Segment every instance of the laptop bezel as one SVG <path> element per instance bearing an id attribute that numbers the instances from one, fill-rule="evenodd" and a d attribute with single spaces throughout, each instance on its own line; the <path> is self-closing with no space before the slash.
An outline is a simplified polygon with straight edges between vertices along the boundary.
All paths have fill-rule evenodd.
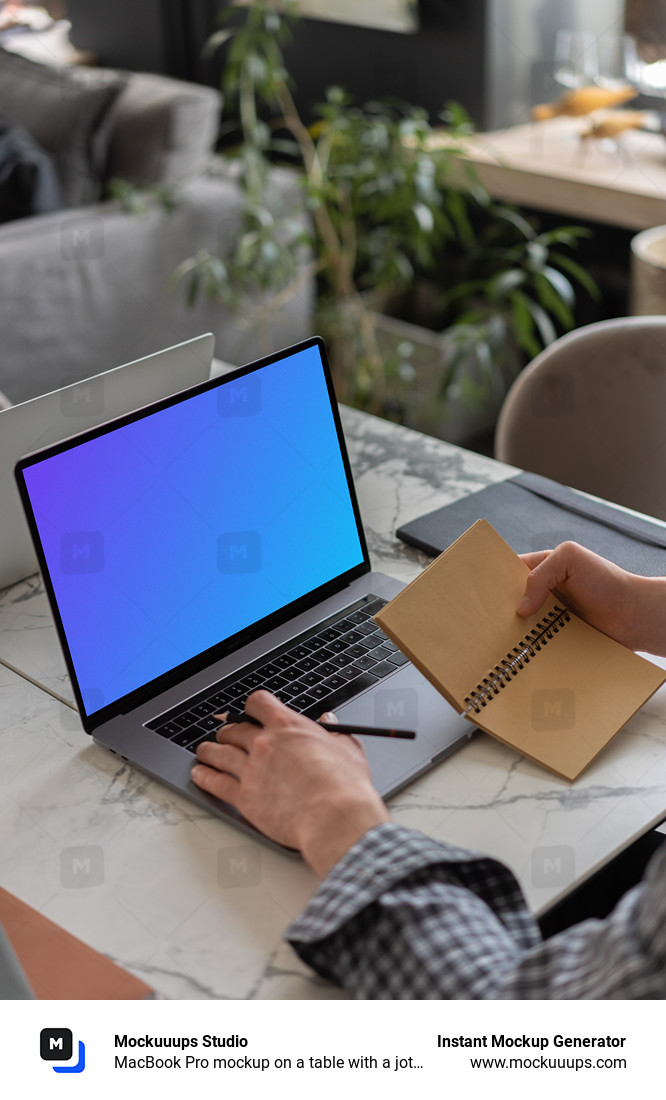
<path id="1" fill-rule="evenodd" d="M 89 429 L 22 458 L 15 466 L 15 477 L 41 572 L 83 727 L 90 734 L 116 716 L 126 714 L 205 669 L 313 607 L 371 570 L 368 550 L 325 346 L 321 337 L 315 336 L 129 413 Z M 206 650 L 89 715 L 86 711 L 40 537 L 24 475 L 26 469 L 52 457 L 196 396 L 230 383 L 282 359 L 315 347 L 319 352 L 362 554 L 361 562 L 328 582 Z"/>

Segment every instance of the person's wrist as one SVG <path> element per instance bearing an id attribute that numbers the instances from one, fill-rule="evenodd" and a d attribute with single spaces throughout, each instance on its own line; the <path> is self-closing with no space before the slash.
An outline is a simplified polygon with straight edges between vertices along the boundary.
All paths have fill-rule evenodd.
<path id="1" fill-rule="evenodd" d="M 328 795 L 314 796 L 303 809 L 297 833 L 299 849 L 305 860 L 322 879 L 328 872 L 364 834 L 377 825 L 391 820 L 385 805 L 374 788 L 362 792 L 346 793 L 334 798 Z"/>
<path id="2" fill-rule="evenodd" d="M 631 606 L 634 613 L 633 633 L 635 643 L 630 648 L 666 657 L 666 577 L 632 577 Z"/>

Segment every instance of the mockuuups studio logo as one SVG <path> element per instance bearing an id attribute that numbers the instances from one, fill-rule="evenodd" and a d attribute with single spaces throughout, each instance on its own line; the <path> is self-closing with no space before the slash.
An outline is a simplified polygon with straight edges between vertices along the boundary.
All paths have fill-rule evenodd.
<path id="1" fill-rule="evenodd" d="M 60 855 L 60 880 L 63 887 L 69 889 L 88 888 L 102 885 L 104 878 L 104 852 L 102 847 L 98 845 L 79 845 L 62 848 Z"/>
<path id="2" fill-rule="evenodd" d="M 377 691 L 375 699 L 375 712 L 374 717 L 375 725 L 393 728 L 412 728 L 418 724 L 418 695 L 416 690 L 411 688 L 403 689 L 384 689 Z"/>
<path id="3" fill-rule="evenodd" d="M 63 416 L 69 418 L 83 418 L 101 415 L 104 410 L 104 381 L 102 377 L 81 382 L 63 389 L 60 395 L 60 407 Z"/>
<path id="4" fill-rule="evenodd" d="M 575 873 L 575 853 L 573 848 L 567 845 L 537 847 L 532 851 L 531 870 L 532 884 L 538 888 L 543 888 L 564 886 L 571 882 Z"/>
<path id="5" fill-rule="evenodd" d="M 81 218 L 65 218 L 61 227 L 60 240 L 61 257 L 65 260 L 82 260 L 99 259 L 103 257 L 105 249 L 104 219 L 97 217 L 85 217 Z"/>
<path id="6" fill-rule="evenodd" d="M 259 533 L 255 531 L 244 531 L 240 532 L 225 532 L 218 537 L 218 569 L 221 574 L 233 574 L 259 572 L 261 565 L 261 541 Z"/>
<path id="7" fill-rule="evenodd" d="M 223 847 L 218 850 L 217 869 L 217 875 L 218 885 L 223 888 L 234 888 L 256 886 L 261 880 L 261 854 L 258 847 L 249 845 Z"/>
<path id="8" fill-rule="evenodd" d="M 575 723 L 575 699 L 573 690 L 563 688 L 538 690 L 532 693 L 531 723 L 534 731 L 545 732 L 574 729 Z"/>
<path id="9" fill-rule="evenodd" d="M 244 417 L 258 415 L 261 411 L 261 382 L 258 374 L 249 374 L 230 382 L 221 385 L 218 392 L 218 414 L 223 417 Z"/>
<path id="10" fill-rule="evenodd" d="M 104 539 L 102 533 L 98 531 L 68 532 L 62 535 L 60 541 L 60 561 L 61 571 L 65 574 L 82 574 L 102 571 L 104 567 Z"/>
<path id="11" fill-rule="evenodd" d="M 73 1038 L 72 1031 L 67 1028 L 43 1028 L 40 1033 L 40 1056 L 44 1061 L 61 1063 L 70 1062 L 73 1056 Z M 53 1065 L 52 1069 L 58 1073 L 81 1073 L 85 1068 L 85 1047 L 83 1042 L 78 1040 L 77 1061 L 72 1065 Z"/>

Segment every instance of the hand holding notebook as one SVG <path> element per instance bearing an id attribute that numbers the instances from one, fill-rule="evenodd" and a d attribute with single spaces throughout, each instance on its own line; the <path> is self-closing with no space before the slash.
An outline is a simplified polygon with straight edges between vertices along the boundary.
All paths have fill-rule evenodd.
<path id="1" fill-rule="evenodd" d="M 581 620 L 551 595 L 535 615 L 521 619 L 516 610 L 522 599 L 529 569 L 485 520 L 478 521 L 375 617 L 383 629 L 456 710 L 477 726 L 569 780 L 574 780 L 666 679 L 665 672 Z"/>

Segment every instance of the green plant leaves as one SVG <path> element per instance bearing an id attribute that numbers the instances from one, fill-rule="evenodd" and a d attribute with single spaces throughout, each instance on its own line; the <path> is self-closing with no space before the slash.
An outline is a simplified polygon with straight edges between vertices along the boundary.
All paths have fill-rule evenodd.
<path id="1" fill-rule="evenodd" d="M 418 202 L 413 205 L 412 210 L 415 218 L 420 229 L 426 234 L 433 232 L 435 226 L 434 215 L 431 209 L 424 202 Z"/>
<path id="2" fill-rule="evenodd" d="M 173 277 L 192 305 L 203 295 L 225 303 L 247 317 L 247 303 L 264 302 L 266 310 L 279 309 L 305 269 L 318 275 L 318 310 L 331 350 L 339 397 L 378 412 L 400 415 L 400 387 L 418 387 L 418 355 L 382 355 L 370 304 L 382 296 L 407 302 L 426 279 L 436 288 L 425 298 L 436 303 L 449 351 L 442 369 L 441 398 L 456 391 L 476 402 L 484 392 L 497 396 L 526 361 L 573 324 L 577 288 L 596 294 L 592 278 L 569 254 L 587 230 L 571 225 L 540 232 L 536 220 L 486 194 L 473 165 L 464 156 L 464 140 L 473 127 L 462 105 L 448 102 L 442 115 L 448 129 L 432 129 L 426 110 L 392 101 L 356 105 L 340 86 L 328 88 L 313 125 L 306 125 L 294 102 L 281 48 L 290 35 L 290 12 L 265 0 L 253 0 L 249 4 L 227 3 L 220 18 L 224 26 L 210 37 L 207 57 L 223 48 L 225 60 L 221 83 L 227 109 L 237 113 L 225 132 L 238 131 L 239 184 L 243 192 L 242 227 L 222 256 L 202 250 L 179 266 Z M 280 210 L 271 193 L 271 167 L 276 158 L 287 158 L 299 176 L 298 203 L 310 213 L 310 229 L 293 209 Z"/>
<path id="3" fill-rule="evenodd" d="M 516 292 L 511 295 L 511 304 L 514 330 L 519 346 L 525 350 L 529 356 L 535 357 L 541 349 L 534 330 L 534 321 L 530 305 L 530 301 L 523 293 Z"/>
<path id="4" fill-rule="evenodd" d="M 600 296 L 599 288 L 587 271 L 579 264 L 570 257 L 559 253 L 553 257 L 553 263 L 567 271 L 590 295 L 594 300 L 599 300 Z"/>
<path id="5" fill-rule="evenodd" d="M 574 299 L 573 288 L 567 279 L 553 268 L 545 265 L 542 271 L 534 272 L 534 283 L 539 301 L 544 310 L 551 314 L 566 328 L 573 327 L 574 319 L 570 305 Z"/>
<path id="6" fill-rule="evenodd" d="M 232 29 L 220 30 L 210 35 L 205 44 L 202 53 L 203 60 L 209 60 L 214 56 L 223 44 L 229 40 L 236 32 Z"/>
<path id="7" fill-rule="evenodd" d="M 523 284 L 526 278 L 526 272 L 518 268 L 511 268 L 500 272 L 489 279 L 485 287 L 486 294 L 490 300 L 499 300 Z"/>

